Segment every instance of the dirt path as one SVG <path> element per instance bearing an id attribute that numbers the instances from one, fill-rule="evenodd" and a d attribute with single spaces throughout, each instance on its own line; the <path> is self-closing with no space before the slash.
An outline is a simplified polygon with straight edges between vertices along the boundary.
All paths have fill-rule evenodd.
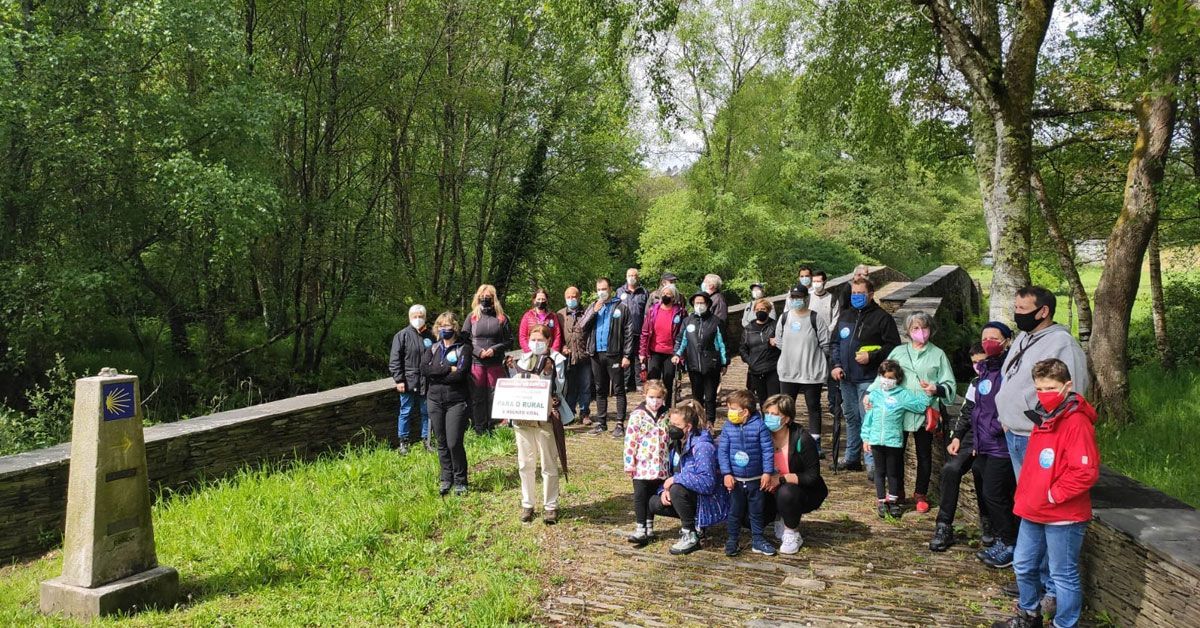
<path id="1" fill-rule="evenodd" d="M 717 526 L 701 551 L 680 558 L 667 554 L 678 533 L 677 520 L 656 518 L 657 541 L 639 550 L 624 540 L 633 523 L 631 485 L 621 466 L 621 442 L 609 436 L 588 436 L 577 431 L 567 438 L 572 476 L 562 495 L 561 525 L 543 530 L 542 543 L 551 561 L 539 622 L 566 625 L 870 625 L 976 626 L 1006 617 L 1013 604 L 999 589 L 1012 578 L 1010 571 L 992 571 L 974 560 L 977 543 L 959 545 L 940 555 L 927 551 L 936 509 L 924 515 L 909 511 L 897 522 L 882 521 L 875 513 L 873 489 L 862 472 L 824 473 L 831 495 L 820 510 L 805 517 L 801 529 L 805 541 L 799 555 L 766 557 L 746 552 L 732 559 L 723 554 L 724 529 Z M 731 370 L 726 383 L 736 382 L 745 377 Z"/>

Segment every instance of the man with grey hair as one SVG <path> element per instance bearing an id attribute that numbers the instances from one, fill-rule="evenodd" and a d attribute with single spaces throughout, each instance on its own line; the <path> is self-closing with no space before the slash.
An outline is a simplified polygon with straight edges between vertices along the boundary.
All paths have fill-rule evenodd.
<path id="1" fill-rule="evenodd" d="M 433 451 L 429 438 L 429 417 L 426 404 L 426 383 L 420 371 L 420 360 L 425 349 L 431 347 L 435 339 L 428 325 L 426 308 L 420 304 L 414 304 L 408 310 L 409 325 L 396 333 L 392 341 L 389 364 L 389 369 L 400 397 L 398 424 L 398 449 L 403 453 L 407 453 L 411 444 L 421 441 L 427 451 Z M 420 418 L 419 437 L 413 435 L 417 412 Z"/>
<path id="2" fill-rule="evenodd" d="M 718 319 L 723 331 L 728 318 L 728 305 L 721 290 L 723 283 L 721 277 L 715 274 L 707 274 L 704 279 L 701 285 L 701 290 L 710 296 L 712 314 Z"/>

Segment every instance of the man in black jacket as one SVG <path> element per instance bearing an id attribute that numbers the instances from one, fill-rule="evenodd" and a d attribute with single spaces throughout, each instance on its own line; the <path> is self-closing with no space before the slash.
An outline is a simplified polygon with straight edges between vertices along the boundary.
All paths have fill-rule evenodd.
<path id="1" fill-rule="evenodd" d="M 857 277 L 852 280 L 848 307 L 841 310 L 831 341 L 832 377 L 840 383 L 847 430 L 845 457 L 839 464 L 849 470 L 861 470 L 862 451 L 861 426 L 865 413 L 862 400 L 876 376 L 879 364 L 901 343 L 897 326 L 891 314 L 879 307 L 874 300 L 874 284 L 867 277 Z M 868 452 L 865 459 L 869 476 L 873 472 L 873 458 Z"/>
<path id="2" fill-rule="evenodd" d="M 633 317 L 628 306 L 612 293 L 609 278 L 603 277 L 596 280 L 596 290 L 597 298 L 577 324 L 587 339 L 587 350 L 591 357 L 594 380 L 596 384 L 596 414 L 591 434 L 598 435 L 607 431 L 607 404 L 610 391 L 616 396 L 617 420 L 612 432 L 614 438 L 623 439 L 627 405 L 626 388 L 624 384 L 624 373 L 632 364 L 636 354 L 637 338 L 633 328 Z"/>
<path id="3" fill-rule="evenodd" d="M 389 364 L 389 369 L 400 396 L 398 427 L 399 450 L 403 453 L 408 453 L 410 444 L 418 442 L 413 433 L 414 414 L 420 412 L 419 438 L 427 451 L 433 451 L 429 438 L 429 420 L 426 401 L 426 384 L 420 372 L 420 361 L 422 352 L 433 344 L 435 338 L 426 323 L 426 307 L 417 303 L 409 308 L 409 325 L 396 333 L 392 341 Z"/>

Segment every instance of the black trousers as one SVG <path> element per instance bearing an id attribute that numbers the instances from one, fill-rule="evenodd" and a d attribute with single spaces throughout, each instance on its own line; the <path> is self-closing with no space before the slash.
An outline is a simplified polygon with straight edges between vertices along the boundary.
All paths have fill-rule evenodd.
<path id="1" fill-rule="evenodd" d="M 657 497 L 656 493 L 659 487 L 663 484 L 663 480 L 645 480 L 633 479 L 633 496 L 635 512 L 635 520 L 637 524 L 645 524 L 647 519 L 649 506 L 649 501 L 651 497 Z"/>
<path id="2" fill-rule="evenodd" d="M 760 405 L 769 397 L 780 393 L 780 384 L 776 370 L 772 370 L 765 373 L 756 374 L 748 372 L 746 380 L 746 388 L 752 391 L 755 395 Z"/>
<path id="3" fill-rule="evenodd" d="M 1008 545 L 1014 544 L 1017 536 L 1018 520 L 1013 511 L 1016 482 L 1010 457 L 997 457 L 981 455 L 976 458 L 975 464 L 981 468 L 984 501 L 987 507 L 987 514 L 995 536 Z"/>
<path id="4" fill-rule="evenodd" d="M 824 500 L 819 491 L 808 489 L 793 483 L 780 485 L 772 496 L 766 500 L 764 512 L 764 520 L 768 523 L 773 522 L 776 518 L 781 517 L 788 528 L 795 529 L 799 526 L 803 514 L 817 510 Z"/>
<path id="5" fill-rule="evenodd" d="M 675 483 L 668 490 L 672 504 L 668 506 L 662 504 L 660 495 L 652 494 L 647 501 L 649 516 L 663 516 L 675 518 L 679 518 L 683 529 L 696 531 L 696 518 L 698 499 L 697 494 L 679 484 Z"/>
<path id="6" fill-rule="evenodd" d="M 616 404 L 617 422 L 623 423 L 626 417 L 627 403 L 626 391 L 623 378 L 625 369 L 621 369 L 621 357 L 604 354 L 591 357 L 593 374 L 597 394 L 595 398 L 596 408 L 596 416 L 592 419 L 603 427 L 607 426 L 608 397 L 612 393 L 616 398 Z"/>
<path id="7" fill-rule="evenodd" d="M 922 425 L 916 432 L 906 433 L 905 438 L 905 446 L 908 442 L 908 435 L 912 434 L 916 449 L 916 459 L 917 467 L 914 494 L 924 495 L 928 493 L 932 469 L 932 457 L 933 433 L 926 431 Z M 903 480 L 903 466 L 901 472 L 901 480 Z"/>
<path id="8" fill-rule="evenodd" d="M 437 440 L 437 449 L 440 468 L 440 481 L 466 486 L 468 478 L 468 467 L 464 439 L 470 420 L 468 405 L 465 401 L 461 402 L 445 403 L 428 398 L 427 405 L 432 430 Z"/>
<path id="9" fill-rule="evenodd" d="M 668 408 L 673 406 L 674 398 L 674 387 L 677 369 L 675 364 L 671 363 L 672 354 L 665 354 L 652 352 L 647 359 L 647 380 L 653 380 L 658 379 L 662 381 L 666 389 L 665 403 Z"/>
<path id="10" fill-rule="evenodd" d="M 783 393 L 794 398 L 798 410 L 800 398 L 802 395 L 808 414 L 808 427 L 810 434 L 820 443 L 820 438 L 822 418 L 820 400 L 822 384 L 807 384 L 787 382 L 783 382 L 779 385 Z"/>
<path id="11" fill-rule="evenodd" d="M 875 482 L 877 499 L 882 500 L 889 497 L 897 497 L 903 494 L 904 448 L 872 445 L 871 450 L 874 458 L 875 470 Z"/>
<path id="12" fill-rule="evenodd" d="M 694 371 L 688 371 L 692 392 L 693 399 L 701 403 L 705 409 L 707 422 L 710 427 L 715 423 L 717 403 L 716 398 L 721 376 L 720 369 L 707 373 L 701 373 Z"/>
<path id="13" fill-rule="evenodd" d="M 976 464 L 978 458 L 972 453 L 969 439 L 961 446 L 957 455 L 951 458 L 943 465 L 941 473 L 941 494 L 939 507 L 936 522 L 952 525 L 955 519 L 959 500 L 961 479 L 968 473 L 972 474 L 978 510 L 981 518 L 987 517 L 988 510 L 984 498 L 981 464 Z"/>

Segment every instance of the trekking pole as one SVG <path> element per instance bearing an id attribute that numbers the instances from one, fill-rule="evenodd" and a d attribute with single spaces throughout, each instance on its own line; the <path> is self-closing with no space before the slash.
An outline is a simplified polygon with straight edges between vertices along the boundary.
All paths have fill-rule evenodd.
<path id="1" fill-rule="evenodd" d="M 831 456 L 831 468 L 833 473 L 837 474 L 839 470 L 839 462 L 838 458 L 839 444 L 841 433 L 841 427 L 843 415 L 840 406 L 832 409 L 831 413 L 833 420 L 833 431 L 830 456 Z"/>

